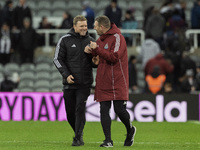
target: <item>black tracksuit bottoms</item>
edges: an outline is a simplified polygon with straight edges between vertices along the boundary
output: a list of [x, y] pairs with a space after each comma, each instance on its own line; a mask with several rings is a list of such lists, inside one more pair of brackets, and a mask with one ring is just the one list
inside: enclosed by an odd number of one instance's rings
[[[101, 119], [101, 123], [105, 137], [105, 140], [111, 141], [111, 125], [110, 110], [112, 101], [102, 101], [104, 102], [100, 102], [100, 109]], [[117, 115], [125, 126], [128, 134], [132, 126], [130, 119], [130, 116], [127, 110], [126, 109], [126, 105], [127, 101], [121, 100], [113, 100], [114, 110]]]
[[63, 90], [65, 103], [65, 107], [66, 111], [67, 119], [70, 125], [74, 131], [75, 133], [75, 137], [79, 139], [80, 139], [81, 136], [83, 131], [86, 119], [85, 116], [86, 103], [87, 99], [90, 94], [90, 88], [83, 88], [81, 89], [65, 89]]

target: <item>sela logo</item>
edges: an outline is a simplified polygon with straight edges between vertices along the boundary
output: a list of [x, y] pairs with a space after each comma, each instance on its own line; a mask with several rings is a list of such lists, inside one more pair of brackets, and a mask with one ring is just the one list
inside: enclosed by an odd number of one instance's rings
[[[142, 100], [135, 104], [131, 101], [127, 101], [127, 111], [129, 112], [130, 116], [130, 120], [133, 121], [135, 120], [141, 122], [152, 122], [154, 121], [161, 122], [165, 120], [169, 122], [186, 122], [187, 120], [187, 102], [185, 101], [177, 101], [175, 100], [167, 102], [164, 101], [164, 96], [162, 95], [157, 95], [155, 101], [155, 103], [147, 100]], [[100, 108], [99, 103], [94, 102], [93, 100], [93, 96], [90, 96], [89, 99], [92, 99], [87, 101], [87, 109], [86, 113], [87, 121], [100, 121]], [[120, 121], [114, 110], [113, 105], [111, 106], [110, 115], [111, 119], [114, 120]], [[176, 114], [172, 113], [176, 111]]]
[[[187, 102], [185, 101], [180, 102], [176, 101], [172, 101], [166, 104], [165, 108], [164, 105], [164, 96], [162, 95], [157, 95], [156, 98], [155, 107], [154, 104], [149, 101], [145, 100], [140, 102], [135, 106], [134, 113], [135, 118], [137, 121], [146, 122], [150, 122], [154, 121], [154, 115], [156, 120], [156, 121], [161, 122], [165, 120], [169, 122], [186, 122], [187, 120]], [[177, 110], [179, 112], [177, 116], [173, 116], [172, 113], [173, 110]]]

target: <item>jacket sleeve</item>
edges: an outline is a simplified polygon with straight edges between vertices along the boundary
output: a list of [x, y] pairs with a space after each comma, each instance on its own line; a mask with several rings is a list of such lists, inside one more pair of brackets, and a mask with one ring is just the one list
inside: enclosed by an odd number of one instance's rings
[[62, 38], [61, 38], [58, 43], [56, 47], [54, 58], [54, 60], [53, 61], [56, 67], [60, 73], [63, 77], [64, 78], [66, 79], [70, 74], [70, 72], [65, 63], [65, 58], [67, 57], [64, 57], [68, 54], [66, 54], [66, 50]]
[[99, 46], [95, 49], [96, 54], [103, 58], [104, 59], [113, 63], [117, 62], [123, 55], [126, 49], [124, 48], [125, 44], [125, 40], [123, 39], [122, 35], [116, 34], [114, 36], [114, 40], [111, 39], [110, 41], [112, 41], [111, 45], [111, 49], [109, 50], [104, 49], [104, 45], [107, 43], [100, 42], [102, 41], [98, 42]]

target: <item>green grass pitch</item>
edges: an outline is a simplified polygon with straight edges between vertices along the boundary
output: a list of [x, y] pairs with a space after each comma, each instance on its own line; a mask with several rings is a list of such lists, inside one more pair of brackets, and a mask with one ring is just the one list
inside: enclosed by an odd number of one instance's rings
[[[11, 121], [6, 122], [0, 121], [0, 150], [92, 150], [105, 149], [98, 146], [103, 142], [104, 138], [100, 122], [86, 122], [84, 133], [84, 139], [85, 145], [78, 147], [72, 147], [71, 145], [72, 143], [73, 133], [68, 123], [63, 121], [62, 123], [57, 121], [53, 122], [49, 121], [45, 122], [39, 121], [23, 121], [19, 122]], [[121, 122], [112, 121], [112, 138], [114, 142], [114, 147], [107, 149], [120, 150], [182, 150], [196, 150], [200, 149], [200, 122], [195, 121], [191, 121], [184, 123], [154, 122], [133, 122], [137, 129], [134, 146], [128, 147], [124, 147], [123, 143], [125, 139], [125, 128]]]

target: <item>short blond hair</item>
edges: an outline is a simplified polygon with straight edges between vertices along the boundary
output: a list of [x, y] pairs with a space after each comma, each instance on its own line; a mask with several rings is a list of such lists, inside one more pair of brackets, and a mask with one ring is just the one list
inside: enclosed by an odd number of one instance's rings
[[78, 21], [87, 21], [87, 20], [84, 16], [80, 15], [76, 15], [78, 16], [74, 17], [73, 21], [73, 25], [76, 25]]

